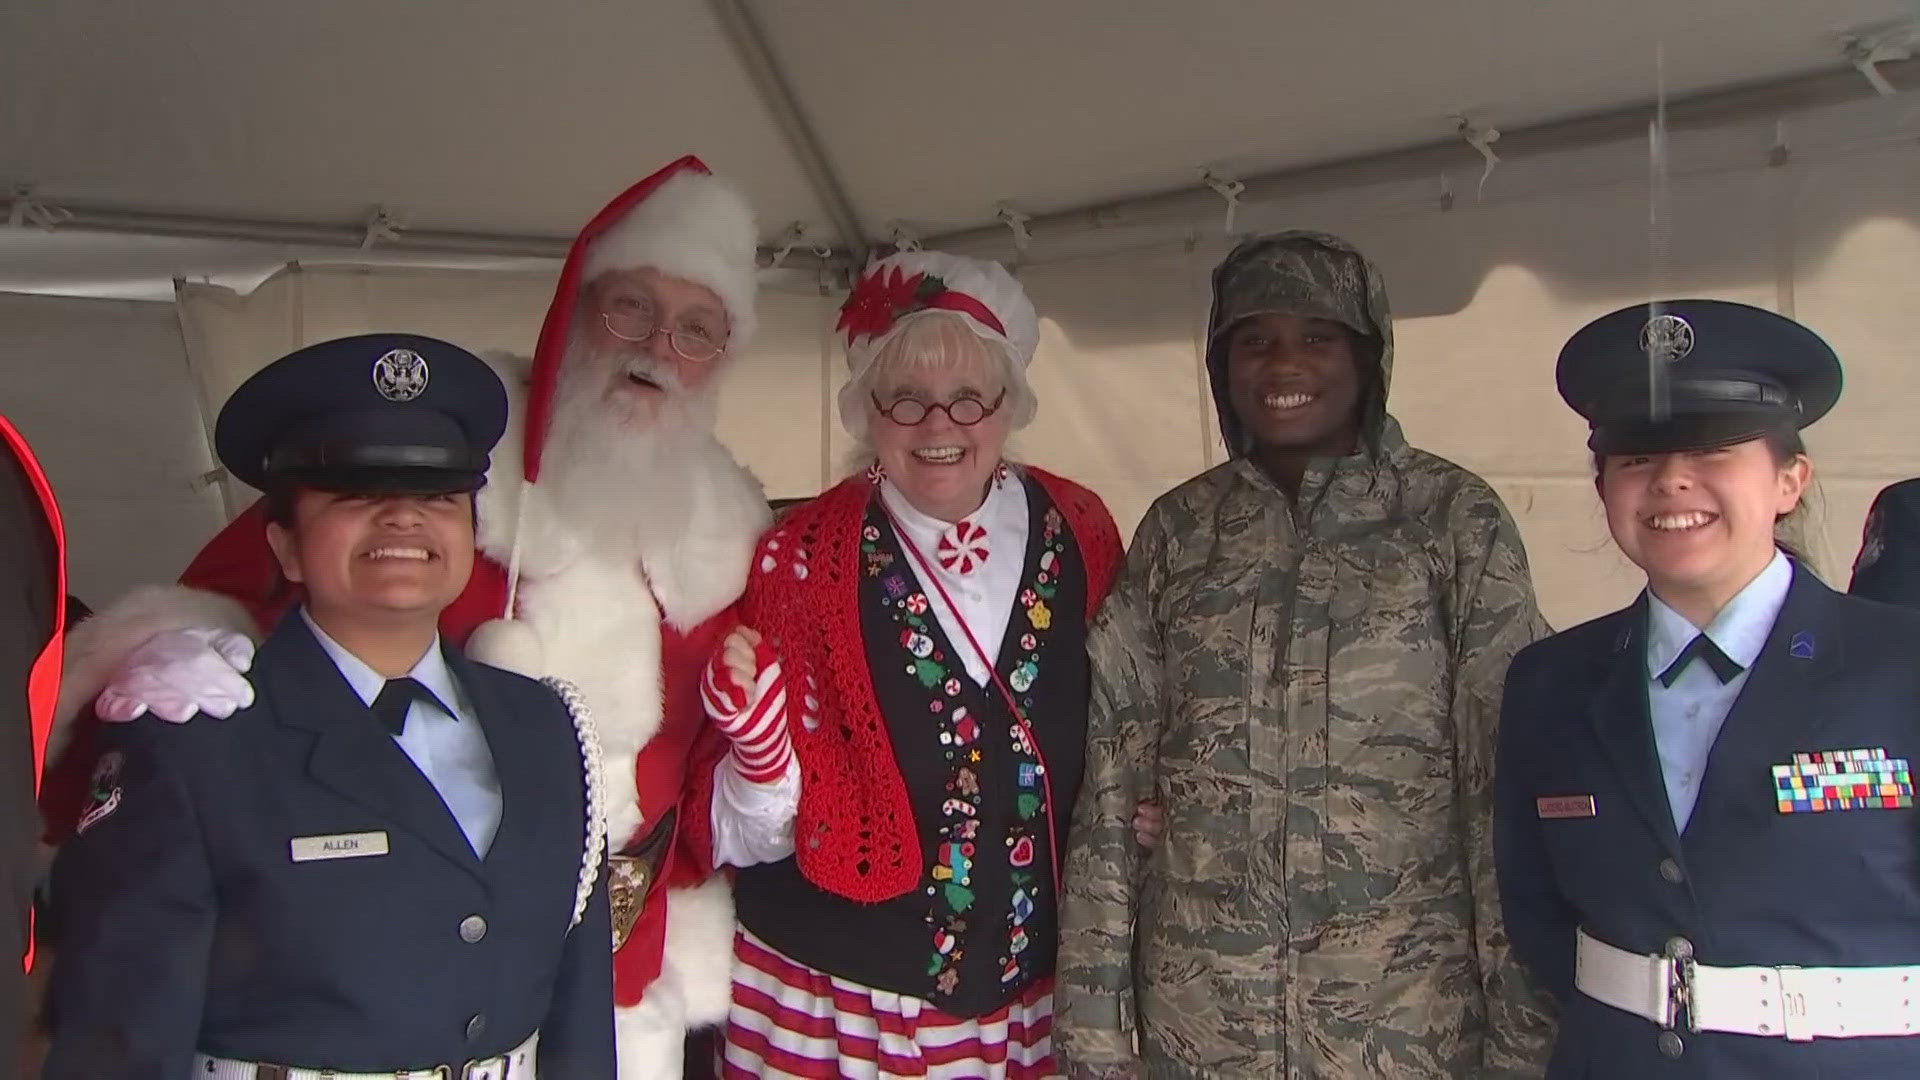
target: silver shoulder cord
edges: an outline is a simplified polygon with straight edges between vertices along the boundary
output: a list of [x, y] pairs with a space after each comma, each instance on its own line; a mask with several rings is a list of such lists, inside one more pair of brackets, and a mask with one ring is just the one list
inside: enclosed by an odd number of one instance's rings
[[586, 793], [586, 820], [585, 841], [570, 930], [581, 922], [598, 878], [606, 847], [607, 834], [604, 786], [602, 776], [602, 748], [591, 711], [578, 688], [566, 680], [549, 676], [540, 680], [562, 699], [573, 722], [582, 758]]

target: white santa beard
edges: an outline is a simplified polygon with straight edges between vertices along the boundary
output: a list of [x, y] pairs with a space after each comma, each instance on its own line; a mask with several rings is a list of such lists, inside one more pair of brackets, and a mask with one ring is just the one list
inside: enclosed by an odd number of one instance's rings
[[[622, 557], [660, 549], [681, 535], [711, 477], [699, 465], [712, 459], [718, 444], [713, 428], [717, 411], [717, 379], [697, 389], [684, 388], [670, 367], [633, 351], [597, 352], [577, 342], [569, 346], [557, 381], [540, 485], [546, 491], [555, 515], [567, 523], [570, 532], [605, 554]], [[648, 416], [645, 405], [608, 396], [608, 388], [622, 371], [639, 372], [659, 384]]]

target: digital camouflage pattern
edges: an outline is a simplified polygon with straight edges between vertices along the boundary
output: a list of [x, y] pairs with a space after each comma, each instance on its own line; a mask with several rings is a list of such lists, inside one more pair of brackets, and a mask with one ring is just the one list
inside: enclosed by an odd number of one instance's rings
[[[1063, 898], [1055, 1040], [1076, 1076], [1358, 1078], [1454, 1078], [1540, 1075], [1551, 1038], [1549, 1007], [1510, 957], [1500, 923], [1490, 839], [1492, 766], [1502, 678], [1513, 653], [1543, 634], [1519, 533], [1496, 494], [1474, 474], [1409, 446], [1376, 400], [1358, 454], [1314, 461], [1294, 505], [1254, 463], [1240, 455], [1160, 497], [1140, 525], [1123, 572], [1092, 630], [1093, 692], [1086, 777], [1075, 816]], [[1378, 274], [1345, 243], [1313, 234], [1282, 234], [1307, 252], [1253, 248], [1332, 294], [1346, 264], [1365, 275], [1365, 313], [1381, 346], [1381, 398], [1392, 357], [1390, 321]], [[1138, 801], [1152, 796], [1165, 807], [1165, 837], [1147, 857], [1128, 824]]]

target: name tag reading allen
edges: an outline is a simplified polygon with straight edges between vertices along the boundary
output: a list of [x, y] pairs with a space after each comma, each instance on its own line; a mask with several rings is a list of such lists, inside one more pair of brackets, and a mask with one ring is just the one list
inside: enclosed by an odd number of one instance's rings
[[388, 855], [389, 851], [388, 836], [384, 831], [293, 838], [290, 842], [292, 862], [301, 862]]
[[1568, 796], [1541, 797], [1536, 800], [1537, 815], [1541, 819], [1591, 818], [1596, 814], [1594, 797], [1590, 795], [1570, 795]]

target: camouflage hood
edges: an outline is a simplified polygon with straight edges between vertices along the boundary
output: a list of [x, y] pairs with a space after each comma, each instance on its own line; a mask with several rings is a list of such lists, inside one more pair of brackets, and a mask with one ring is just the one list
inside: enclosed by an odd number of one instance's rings
[[1392, 323], [1384, 283], [1378, 269], [1354, 247], [1336, 236], [1311, 231], [1293, 230], [1248, 239], [1235, 247], [1213, 273], [1206, 360], [1219, 423], [1231, 456], [1243, 456], [1250, 448], [1228, 398], [1224, 348], [1226, 331], [1246, 317], [1269, 313], [1291, 314], [1340, 321], [1377, 347], [1362, 350], [1362, 357], [1378, 353], [1379, 377], [1371, 382], [1361, 404], [1361, 430], [1369, 442], [1376, 442], [1386, 418], [1385, 403], [1393, 357]]

